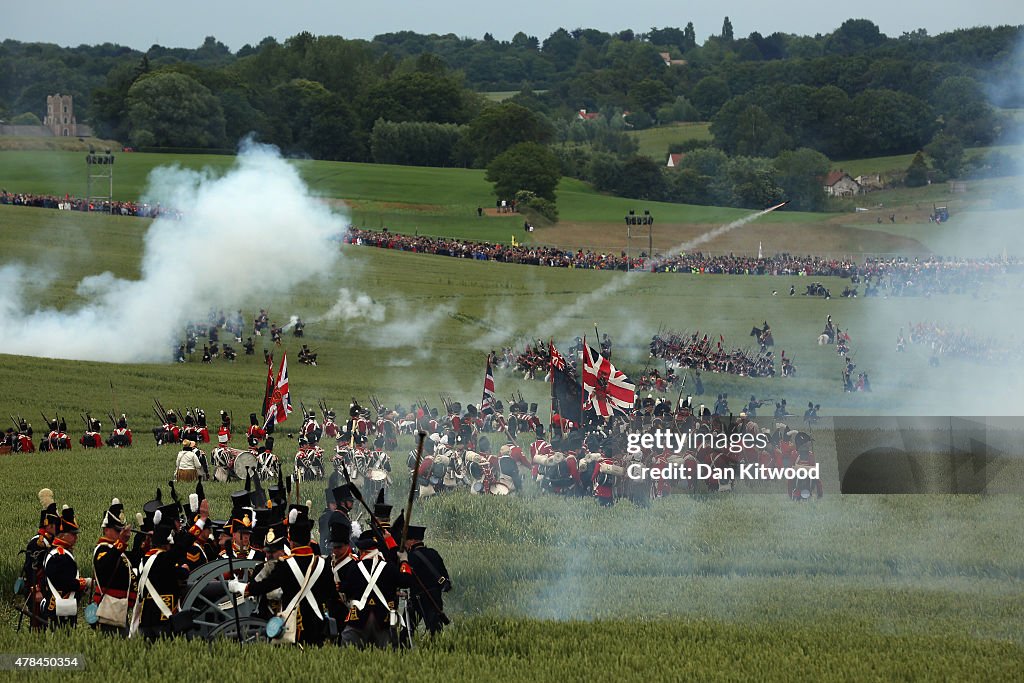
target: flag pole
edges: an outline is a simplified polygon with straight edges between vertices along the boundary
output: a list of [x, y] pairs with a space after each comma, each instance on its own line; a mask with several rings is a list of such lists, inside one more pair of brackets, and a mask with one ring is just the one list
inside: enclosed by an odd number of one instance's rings
[[581, 412], [580, 416], [581, 422], [581, 429], [583, 424], [585, 424], [585, 404], [586, 382], [584, 378], [584, 375], [589, 355], [589, 348], [587, 344], [585, 334], [583, 340], [583, 352], [584, 356], [581, 362], [580, 369], [581, 399]]
[[549, 431], [552, 427], [554, 410], [556, 399], [554, 384], [554, 369], [553, 338], [549, 337], [549, 373], [548, 371], [550, 395], [549, 406]]

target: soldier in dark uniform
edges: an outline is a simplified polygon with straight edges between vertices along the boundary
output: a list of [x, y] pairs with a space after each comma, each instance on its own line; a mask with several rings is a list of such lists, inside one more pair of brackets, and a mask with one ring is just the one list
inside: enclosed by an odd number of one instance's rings
[[[252, 532], [254, 511], [252, 507], [251, 497], [249, 491], [240, 491], [232, 494], [233, 510], [228, 524], [231, 534], [231, 542], [221, 550], [219, 557], [227, 557], [230, 551], [232, 559], [239, 560], [247, 559], [261, 561], [265, 560], [264, 552], [250, 547]], [[242, 582], [248, 579], [247, 572], [236, 570], [236, 578]]]
[[[124, 505], [115, 497], [104, 515], [102, 523], [103, 534], [98, 541], [93, 553], [93, 566], [96, 579], [93, 602], [99, 606], [105, 599], [112, 603], [127, 600], [129, 604], [137, 598], [137, 578], [130, 559], [126, 553], [128, 541], [131, 535], [131, 526], [126, 524], [124, 514]], [[98, 624], [101, 632], [126, 637], [128, 633], [127, 611], [121, 623], [115, 624], [102, 621]]]
[[265, 579], [251, 581], [245, 588], [245, 595], [262, 596], [276, 589], [281, 589], [281, 602], [286, 608], [299, 596], [308, 575], [308, 585], [295, 608], [295, 643], [303, 645], [322, 645], [329, 636], [328, 616], [338, 623], [344, 616], [344, 610], [332, 577], [328, 561], [318, 556], [310, 546], [312, 525], [308, 519], [289, 524], [288, 533], [291, 549], [289, 554], [276, 561], [274, 567]]
[[332, 553], [330, 527], [335, 524], [348, 524], [351, 530], [354, 526], [349, 516], [355, 500], [349, 484], [344, 484], [325, 491], [326, 502], [327, 506], [319, 518], [318, 523], [321, 554], [326, 557]]
[[247, 339], [243, 346], [244, 346], [244, 351], [247, 356], [255, 354], [254, 347], [254, 343], [251, 336], [247, 338]]
[[381, 549], [373, 531], [366, 531], [358, 541], [362, 551], [347, 560], [343, 558], [334, 567], [338, 589], [348, 607], [348, 612], [341, 635], [341, 645], [386, 647], [393, 645], [396, 639], [398, 622], [398, 590], [409, 586], [411, 582], [409, 566], [401, 563], [394, 548], [394, 541], [385, 530], [385, 542], [389, 547]]
[[42, 570], [43, 562], [52, 546], [60, 519], [52, 492], [48, 487], [39, 491], [38, 497], [43, 508], [40, 514], [38, 533], [29, 540], [26, 547], [23, 574], [28, 598], [27, 604], [30, 608], [30, 630], [39, 630], [46, 626], [41, 613], [44, 584]]
[[184, 592], [188, 573], [181, 561], [180, 549], [172, 550], [171, 541], [175, 527], [158, 521], [153, 530], [149, 549], [143, 558], [139, 570], [139, 592], [140, 598], [133, 611], [130, 635], [134, 636], [140, 633], [148, 641], [153, 641], [173, 634], [171, 617], [180, 607], [180, 600]]
[[408, 537], [403, 543], [412, 572], [411, 597], [412, 611], [414, 623], [409, 626], [415, 632], [416, 622], [421, 618], [429, 633], [434, 634], [439, 633], [443, 627], [450, 622], [443, 612], [443, 593], [450, 591], [452, 584], [448, 571], [441, 557], [437, 551], [424, 545], [425, 527], [409, 525]]
[[73, 627], [77, 624], [78, 598], [89, 589], [92, 579], [80, 577], [76, 559], [71, 552], [78, 540], [79, 528], [72, 508], [65, 507], [61, 513], [55, 539], [43, 562], [43, 578], [44, 604], [42, 610], [42, 615], [52, 629], [63, 627]]

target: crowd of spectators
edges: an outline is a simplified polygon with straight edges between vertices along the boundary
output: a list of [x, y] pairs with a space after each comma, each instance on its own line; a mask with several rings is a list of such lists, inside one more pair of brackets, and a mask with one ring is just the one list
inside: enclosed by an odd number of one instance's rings
[[[712, 255], [696, 252], [649, 258], [645, 255], [629, 257], [624, 252], [614, 253], [580, 249], [574, 250], [542, 245], [502, 244], [471, 240], [394, 233], [387, 230], [369, 230], [351, 226], [344, 240], [350, 244], [468, 259], [553, 267], [605, 270], [647, 270], [660, 273], [725, 274], [787, 276], [842, 277], [866, 284], [865, 296], [924, 296], [935, 294], [976, 292], [978, 287], [1003, 274], [1024, 272], [1024, 260], [1015, 257], [974, 259], [943, 257], [911, 258], [901, 257], [867, 257], [862, 260], [782, 253], [766, 257], [738, 255]], [[133, 202], [91, 202], [79, 197], [12, 193], [0, 189], [0, 204], [5, 204], [143, 217], [180, 216], [178, 211], [164, 207]]]
[[99, 201], [66, 195], [62, 197], [51, 195], [20, 193], [11, 193], [5, 190], [0, 190], [0, 205], [11, 205], [72, 211], [95, 212], [117, 215], [151, 218], [168, 215], [176, 217], [180, 215], [177, 211], [171, 210], [159, 205], [152, 205], [127, 201]]
[[625, 270], [628, 261], [630, 269], [699, 274], [733, 274], [787, 276], [834, 276], [855, 279], [874, 278], [873, 292], [895, 295], [916, 295], [959, 292], [1001, 274], [1024, 271], [1024, 262], [1016, 258], [977, 259], [930, 257], [925, 259], [891, 258], [867, 258], [860, 262], [850, 258], [843, 259], [785, 253], [762, 258], [739, 255], [712, 255], [696, 252], [649, 260], [643, 257], [626, 258], [624, 252], [619, 254], [579, 249], [575, 251], [536, 245], [507, 245], [440, 237], [402, 235], [384, 230], [368, 230], [352, 227], [344, 240], [351, 244], [453, 257], [555, 267], [612, 270]]

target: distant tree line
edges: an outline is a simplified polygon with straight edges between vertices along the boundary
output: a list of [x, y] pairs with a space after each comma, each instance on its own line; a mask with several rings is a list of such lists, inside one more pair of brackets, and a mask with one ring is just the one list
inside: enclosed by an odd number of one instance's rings
[[[300, 33], [280, 43], [271, 37], [233, 52], [212, 36], [196, 49], [153, 47], [144, 52], [109, 44], [68, 48], [9, 40], [0, 43], [0, 119], [31, 122], [42, 117], [47, 93], [73, 94], [78, 120], [90, 123], [99, 135], [146, 148], [231, 148], [249, 132], [289, 153], [323, 159], [438, 166], [452, 165], [485, 168], [514, 147], [533, 155], [543, 146], [560, 173], [587, 180], [603, 191], [677, 201], [758, 206], [767, 198], [790, 194], [798, 176], [832, 160], [924, 151], [947, 176], [962, 171], [962, 148], [996, 142], [1010, 123], [997, 107], [1024, 107], [1024, 60], [1020, 59], [1021, 27], [972, 28], [931, 36], [922, 30], [888, 38], [870, 21], [851, 18], [830, 34], [811, 37], [780, 33], [737, 38], [727, 17], [719, 31], [700, 42], [694, 26], [608, 33], [591, 29], [557, 30], [543, 40], [519, 32], [509, 41], [406, 32], [382, 34], [369, 41]], [[659, 163], [640, 157], [629, 131], [672, 121], [710, 120], [714, 148], [689, 150], [679, 171], [667, 174]], [[491, 89], [515, 92], [500, 104], [480, 94]], [[824, 200], [815, 195], [799, 203], [814, 207]], [[544, 188], [525, 188], [544, 198]]]

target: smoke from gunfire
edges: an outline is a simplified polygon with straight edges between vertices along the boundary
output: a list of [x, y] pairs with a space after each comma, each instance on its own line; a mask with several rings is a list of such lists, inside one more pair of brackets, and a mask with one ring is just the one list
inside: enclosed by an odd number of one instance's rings
[[244, 141], [234, 167], [221, 177], [177, 167], [159, 167], [152, 172], [142, 200], [181, 210], [181, 218], [155, 218], [145, 234], [139, 281], [119, 278], [108, 272], [84, 278], [76, 289], [88, 302], [73, 310], [35, 308], [25, 295], [29, 285], [26, 266], [13, 263], [0, 269], [0, 316], [5, 322], [0, 332], [0, 352], [46, 357], [117, 362], [156, 362], [170, 359], [171, 347], [191, 318], [212, 308], [235, 309], [264, 297], [284, 294], [301, 282], [331, 273], [339, 258], [338, 241], [346, 229], [348, 219], [314, 198], [294, 167], [284, 161], [275, 148]]

